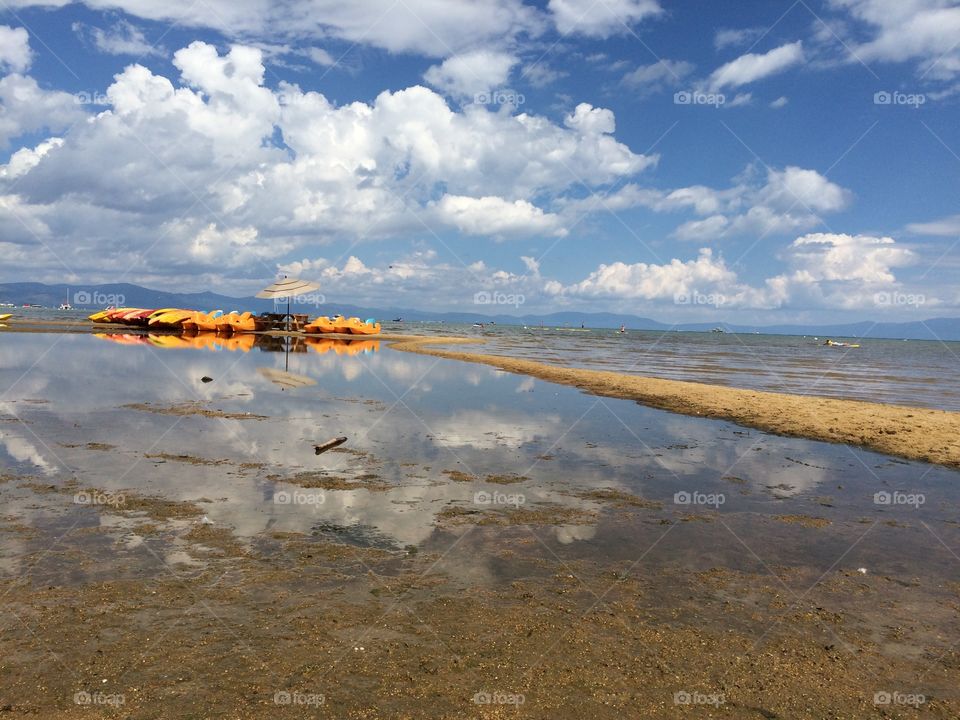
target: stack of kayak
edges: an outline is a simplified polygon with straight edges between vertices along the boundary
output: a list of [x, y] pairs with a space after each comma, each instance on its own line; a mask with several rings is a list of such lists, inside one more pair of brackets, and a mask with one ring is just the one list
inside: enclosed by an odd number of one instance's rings
[[328, 333], [363, 335], [371, 335], [380, 334], [381, 324], [372, 319], [362, 321], [357, 317], [347, 318], [339, 315], [332, 318], [325, 316], [320, 317], [303, 327], [304, 332], [309, 334]]
[[237, 333], [260, 331], [269, 329], [269, 322], [248, 312], [240, 313], [236, 311], [224, 314], [221, 310], [206, 312], [174, 308], [154, 309], [118, 308], [98, 312], [88, 317], [94, 323], [108, 323], [147, 327], [158, 330], [180, 330], [190, 332], [215, 332], [222, 335], [230, 335]]
[[[235, 334], [272, 330], [273, 321], [267, 317], [256, 316], [249, 312], [240, 313], [236, 311], [228, 313], [218, 310], [207, 312], [174, 308], [153, 309], [133, 308], [112, 308], [89, 315], [91, 322], [129, 325], [149, 328], [153, 330], [178, 330], [190, 333], [201, 332], [212, 332], [227, 336]], [[318, 318], [303, 328], [306, 333], [333, 333], [359, 335], [375, 335], [380, 333], [380, 324], [371, 318], [363, 322], [357, 317], [348, 318], [338, 315], [332, 319], [325, 316]]]

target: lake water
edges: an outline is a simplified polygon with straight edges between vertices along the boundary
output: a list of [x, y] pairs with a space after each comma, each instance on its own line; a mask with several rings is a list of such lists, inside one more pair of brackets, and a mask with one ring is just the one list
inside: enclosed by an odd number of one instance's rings
[[[202, 503], [212, 522], [250, 540], [265, 532], [321, 533], [348, 544], [431, 550], [448, 547], [453, 530], [439, 521], [452, 507], [466, 513], [537, 508], [588, 513], [592, 520], [552, 523], [543, 542], [578, 556], [631, 557], [661, 536], [665, 524], [679, 524], [668, 543], [656, 544], [647, 561], [702, 568], [717, 565], [762, 570], [764, 563], [802, 564], [826, 571], [842, 557], [843, 566], [904, 575], [922, 570], [956, 578], [958, 567], [936, 537], [954, 546], [960, 537], [956, 511], [960, 498], [957, 472], [837, 445], [773, 436], [719, 421], [676, 415], [481, 366], [397, 352], [378, 342], [298, 344], [294, 353], [276, 352], [278, 345], [209, 344], [205, 347], [159, 346], [142, 337], [0, 333], [0, 468], [55, 485], [71, 480], [106, 493], [134, 492]], [[58, 514], [39, 504], [32, 490], [1, 484], [6, 511], [27, 525], [54, 525], [96, 513], [96, 508], [68, 502]], [[510, 572], [495, 561], [496, 535], [485, 534], [445, 558], [450, 572], [493, 580]], [[618, 492], [652, 501], [639, 522], [623, 523], [610, 511]], [[348, 489], [305, 489], [294, 476], [305, 471], [342, 479]], [[16, 573], [23, 546], [6, 544], [0, 566]], [[317, 456], [313, 445], [339, 435], [350, 438], [340, 449]], [[739, 347], [735, 338], [704, 338], [703, 345]], [[497, 336], [490, 343], [504, 349], [510, 342]], [[811, 519], [825, 521], [815, 530], [802, 524]], [[869, 529], [869, 541], [853, 543]]]

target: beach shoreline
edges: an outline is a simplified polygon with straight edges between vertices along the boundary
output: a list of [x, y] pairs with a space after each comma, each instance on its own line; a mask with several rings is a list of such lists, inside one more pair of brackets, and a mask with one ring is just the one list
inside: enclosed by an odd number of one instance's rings
[[[865, 401], [762, 391], [690, 381], [555, 365], [521, 358], [447, 349], [438, 346], [484, 344], [480, 338], [384, 333], [374, 338], [386, 342], [394, 350], [483, 365], [557, 384], [572, 386], [595, 396], [631, 400], [650, 407], [684, 415], [723, 420], [773, 434], [854, 446], [897, 457], [960, 469], [960, 412]], [[29, 321], [13, 321], [0, 332], [97, 333], [115, 331], [140, 334], [137, 329], [122, 325], [98, 325], [83, 321]], [[280, 337], [311, 337], [302, 333], [273, 331], [256, 334]], [[331, 334], [313, 337], [361, 340], [371, 337]]]
[[632, 400], [647, 406], [685, 415], [724, 420], [773, 434], [851, 445], [898, 457], [960, 469], [960, 413], [924, 408], [743, 389], [702, 383], [553, 365], [532, 360], [438, 348], [437, 345], [476, 344], [483, 341], [467, 338], [431, 338], [407, 336], [385, 336], [393, 350], [487, 365], [503, 371], [534, 377], [552, 383], [573, 386], [596, 396]]

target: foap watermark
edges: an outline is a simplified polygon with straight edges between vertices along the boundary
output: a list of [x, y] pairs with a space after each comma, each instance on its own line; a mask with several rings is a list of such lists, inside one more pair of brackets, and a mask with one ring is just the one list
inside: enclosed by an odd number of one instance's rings
[[311, 707], [319, 707], [325, 705], [325, 695], [318, 693], [304, 693], [299, 691], [277, 690], [274, 695], [274, 704], [280, 706], [286, 706], [293, 705]]
[[281, 491], [274, 494], [274, 503], [281, 505], [321, 505], [325, 503], [325, 495], [323, 492]]
[[299, 295], [279, 297], [274, 297], [274, 304], [276, 311], [284, 310], [288, 304], [292, 306], [312, 306], [317, 307], [326, 303], [326, 298], [324, 294], [317, 292], [312, 292]]
[[106, 94], [98, 91], [81, 91], [74, 94], [74, 100], [77, 105], [94, 105], [103, 106], [110, 105], [111, 102]]
[[125, 694], [111, 693], [80, 691], [74, 694], [73, 701], [76, 705], [85, 706], [107, 706], [116, 708], [125, 704]]
[[120, 307], [125, 305], [125, 295], [120, 293], [105, 293], [94, 290], [79, 290], [73, 293], [73, 304], [80, 306], [109, 306]]
[[918, 508], [925, 503], [925, 495], [921, 493], [907, 493], [899, 491], [881, 491], [874, 494], [873, 499], [875, 505], [894, 506], [904, 505]]
[[726, 96], [722, 93], [711, 93], [700, 91], [695, 91], [686, 90], [676, 92], [673, 97], [674, 104], [679, 105], [693, 105], [712, 106], [718, 108], [722, 106], [726, 103]]
[[79, 505], [104, 505], [114, 507], [118, 507], [125, 504], [125, 496], [122, 494], [109, 493], [93, 490], [88, 490], [79, 492], [74, 495], [73, 502]]
[[673, 700], [675, 705], [710, 705], [717, 707], [725, 703], [725, 695], [721, 693], [705, 693], [697, 691], [692, 691], [682, 690], [674, 693]]
[[894, 292], [879, 292], [874, 295], [874, 304], [878, 306], [887, 307], [902, 307], [906, 306], [919, 307], [926, 303], [926, 297], [922, 294]]
[[500, 89], [487, 92], [475, 93], [473, 103], [477, 105], [496, 105], [518, 107], [525, 103], [525, 96], [521, 93], [508, 89]]
[[518, 507], [525, 503], [525, 495], [518, 493], [505, 493], [497, 491], [491, 492], [483, 491], [479, 491], [474, 494], [474, 503], [478, 505], [504, 505]]
[[717, 293], [702, 293], [696, 290], [692, 290], [694, 291], [677, 293], [674, 296], [674, 303], [678, 305], [712, 306], [718, 308], [726, 303], [726, 298], [723, 294]]
[[525, 703], [525, 695], [516, 693], [507, 693], [498, 691], [490, 692], [482, 690], [474, 694], [472, 699], [475, 704], [480, 705], [512, 705], [518, 707]]
[[473, 303], [479, 305], [511, 305], [518, 308], [525, 303], [525, 295], [517, 293], [506, 293], [498, 291], [481, 291], [474, 294]]
[[916, 708], [926, 702], [926, 698], [924, 694], [918, 693], [906, 693], [896, 690], [892, 691], [882, 690], [874, 692], [874, 704], [887, 706], [891, 705], [910, 706]]
[[680, 491], [674, 494], [674, 503], [678, 505], [691, 505], [708, 506], [717, 508], [725, 503], [725, 495], [721, 493], [704, 493], [696, 491]]
[[926, 102], [926, 96], [921, 93], [906, 93], [898, 91], [877, 91], [872, 98], [875, 105], [909, 106], [917, 109]]

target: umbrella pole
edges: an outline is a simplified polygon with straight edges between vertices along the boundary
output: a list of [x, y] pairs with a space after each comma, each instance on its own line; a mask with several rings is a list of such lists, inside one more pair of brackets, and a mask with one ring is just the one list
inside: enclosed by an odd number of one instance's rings
[[288, 296], [287, 309], [286, 323], [287, 325], [287, 332], [291, 331], [290, 330], [290, 299]]

